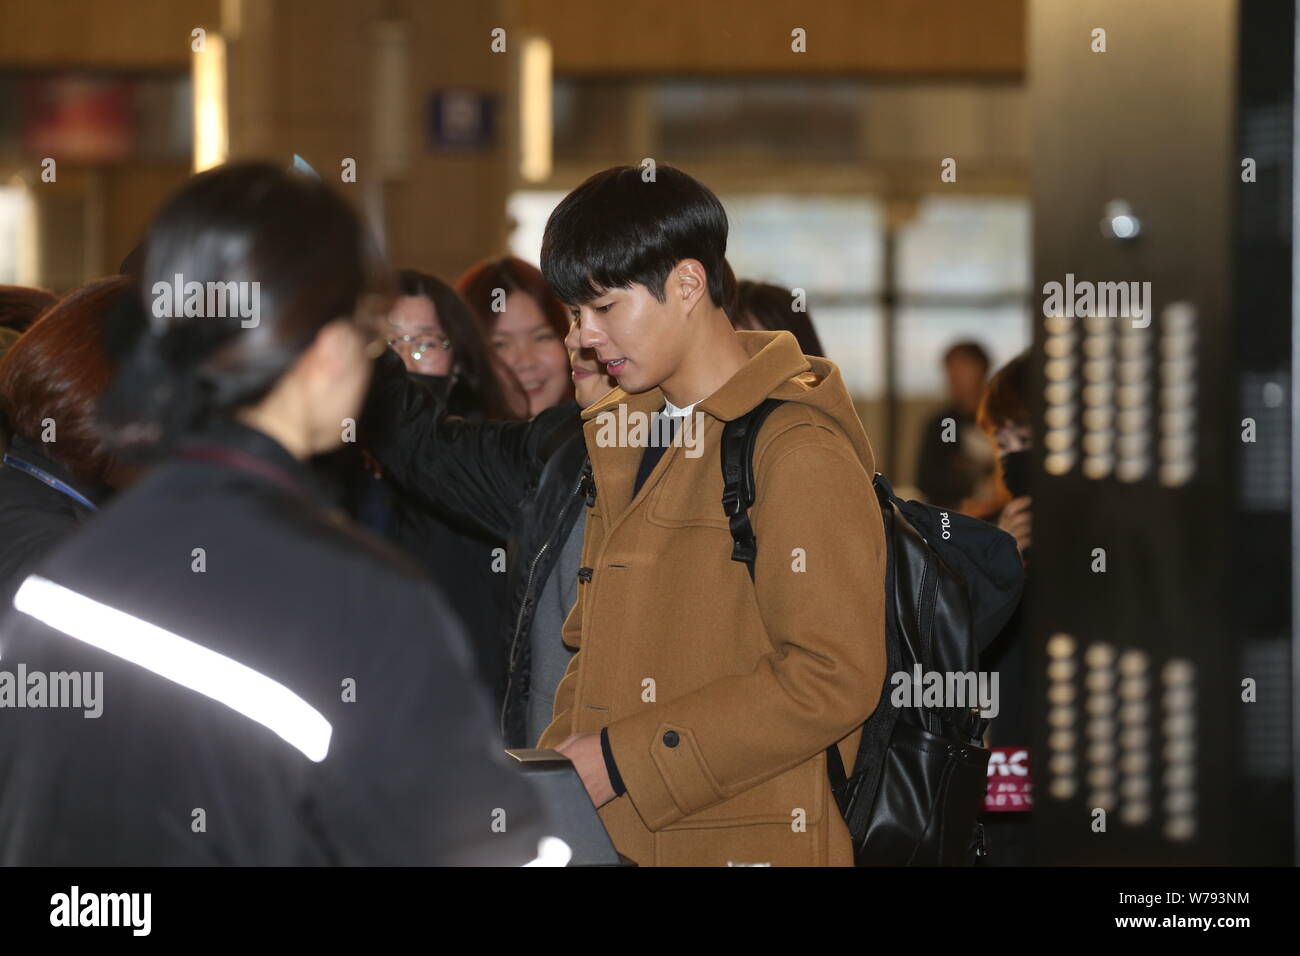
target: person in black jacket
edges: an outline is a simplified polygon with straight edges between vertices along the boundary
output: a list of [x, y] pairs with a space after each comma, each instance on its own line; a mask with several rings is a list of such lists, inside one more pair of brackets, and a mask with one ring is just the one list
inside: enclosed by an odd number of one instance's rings
[[[1029, 401], [1029, 357], [1027, 351], [1014, 357], [993, 376], [978, 408], [977, 422], [999, 453], [999, 476], [1011, 498], [994, 519], [1000, 529], [1014, 536], [1027, 574], [1032, 541], [1031, 530], [1030, 459], [1033, 440]], [[1023, 597], [1015, 612], [981, 656], [981, 668], [1000, 674], [1000, 712], [989, 728], [988, 741], [991, 746], [1011, 748], [1012, 759], [1027, 754], [1031, 776], [1036, 772], [1030, 749], [1032, 729], [1029, 683], [1029, 639], [1025, 603]], [[1024, 865], [1033, 861], [1029, 807], [1009, 812], [994, 812], [984, 815], [992, 865]]]
[[[145, 242], [133, 333], [100, 413], [119, 449], [144, 444], [169, 456], [24, 580], [0, 629], [3, 663], [12, 676], [66, 674], [59, 699], [43, 692], [0, 718], [0, 865], [515, 864], [536, 858], [546, 822], [536, 792], [503, 756], [460, 626], [435, 588], [399, 553], [329, 509], [305, 462], [337, 444], [362, 403], [371, 369], [366, 342], [378, 329], [359, 318], [384, 273], [352, 208], [320, 182], [264, 164], [235, 164], [198, 175], [162, 208]], [[170, 302], [195, 302], [178, 317]]]
[[[500, 638], [508, 603], [502, 540], [485, 535], [476, 524], [438, 514], [412, 496], [401, 494], [391, 479], [367, 461], [358, 445], [349, 445], [326, 457], [322, 465], [332, 470], [345, 508], [358, 522], [385, 537], [416, 562], [442, 590], [466, 628], [481, 678], [493, 693], [495, 706], [499, 708], [506, 688], [506, 650]], [[492, 356], [470, 308], [450, 286], [435, 277], [408, 269], [397, 272], [398, 296], [387, 318], [387, 344], [401, 359], [410, 378], [433, 391], [446, 402], [449, 413], [471, 420], [518, 420], [493, 368]], [[527, 403], [521, 390], [517, 398]]]
[[[949, 403], [927, 421], [922, 437], [916, 469], [916, 484], [929, 503], [944, 508], [959, 509], [967, 499], [981, 494], [983, 484], [991, 471], [992, 455], [987, 442], [976, 427], [975, 414], [989, 370], [989, 359], [986, 351], [976, 342], [963, 340], [946, 349], [944, 361]], [[978, 507], [968, 512], [983, 518]]]
[[128, 281], [121, 277], [90, 283], [67, 296], [24, 333], [0, 361], [0, 411], [14, 434], [0, 462], [0, 608], [7, 605], [22, 576], [59, 542], [83, 525], [110, 494], [109, 482], [124, 483], [127, 473], [114, 463], [94, 425], [94, 406], [113, 373], [100, 341], [110, 310], [127, 295]]
[[527, 423], [475, 423], [452, 417], [439, 396], [408, 381], [396, 356], [388, 354], [378, 360], [362, 427], [365, 442], [390, 476], [417, 501], [454, 520], [471, 523], [483, 533], [506, 541], [507, 584], [510, 600], [503, 640], [507, 662], [507, 682], [500, 710], [500, 730], [509, 747], [533, 746], [551, 720], [554, 692], [574, 652], [560, 641], [563, 622], [575, 600], [586, 514], [583, 475], [587, 459], [579, 412], [614, 387], [592, 354], [570, 348], [569, 354], [576, 399], [544, 410]]

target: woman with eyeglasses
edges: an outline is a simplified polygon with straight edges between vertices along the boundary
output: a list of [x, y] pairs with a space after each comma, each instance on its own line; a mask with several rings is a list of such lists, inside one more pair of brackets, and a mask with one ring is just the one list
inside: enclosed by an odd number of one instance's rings
[[[391, 482], [376, 461], [365, 459], [359, 447], [349, 446], [321, 461], [339, 486], [344, 506], [356, 520], [394, 543], [437, 583], [464, 624], [481, 678], [499, 704], [506, 685], [506, 651], [499, 639], [508, 603], [503, 540], [488, 536], [474, 526], [437, 514], [422, 501]], [[454, 289], [434, 276], [405, 268], [397, 273], [397, 296], [385, 319], [384, 332], [389, 348], [401, 358], [408, 378], [431, 390], [447, 413], [469, 421], [517, 421], [526, 417], [527, 399], [518, 389], [513, 410], [503, 388], [513, 381], [507, 370], [499, 379], [492, 356], [469, 307]]]
[[[386, 543], [353, 524], [324, 497], [307, 459], [349, 440], [383, 339], [379, 321], [390, 277], [353, 208], [321, 182], [268, 164], [243, 162], [202, 173], [166, 203], [151, 225], [126, 312], [108, 349], [119, 368], [101, 404], [100, 417], [114, 448], [163, 459], [24, 579], [0, 628], [5, 667], [84, 675], [71, 705], [7, 710], [0, 724], [0, 865], [407, 865], [524, 863], [537, 857], [545, 813], [534, 790], [505, 757], [458, 621], [428, 579]], [[233, 288], [253, 314], [220, 306], [176, 316], [164, 307], [183, 279], [186, 289]]]
[[526, 422], [468, 422], [446, 413], [445, 403], [413, 383], [395, 354], [383, 354], [377, 362], [364, 414], [363, 440], [409, 499], [453, 521], [466, 522], [483, 533], [508, 541], [505, 578], [509, 603], [499, 640], [506, 652], [505, 689], [499, 700], [500, 731], [510, 747], [532, 747], [551, 720], [555, 693], [574, 651], [560, 640], [563, 622], [575, 602], [586, 514], [587, 483], [580, 481], [588, 458], [579, 414], [616, 386], [591, 349], [581, 349], [572, 336], [566, 342], [575, 399], [546, 409]]
[[[469, 306], [454, 289], [437, 277], [405, 268], [397, 273], [399, 295], [388, 315], [388, 346], [398, 353], [411, 376], [439, 390], [448, 403], [448, 413], [472, 419], [502, 421], [528, 418], [528, 398], [509, 375], [500, 375], [499, 363], [492, 355]], [[503, 381], [512, 387], [509, 394]]]

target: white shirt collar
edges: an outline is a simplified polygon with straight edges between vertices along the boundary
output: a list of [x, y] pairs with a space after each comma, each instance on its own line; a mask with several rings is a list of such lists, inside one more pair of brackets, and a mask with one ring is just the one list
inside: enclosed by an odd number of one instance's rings
[[680, 408], [674, 405], [665, 396], [665, 407], [661, 414], [670, 417], [688, 416], [698, 403], [694, 403], [684, 408]]

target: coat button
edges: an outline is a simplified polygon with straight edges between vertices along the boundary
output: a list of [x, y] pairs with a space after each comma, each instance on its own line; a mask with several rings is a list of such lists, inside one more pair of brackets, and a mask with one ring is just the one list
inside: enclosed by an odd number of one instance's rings
[[680, 740], [679, 735], [674, 731], [670, 730], [663, 735], [663, 743], [670, 748], [675, 748], [678, 744]]

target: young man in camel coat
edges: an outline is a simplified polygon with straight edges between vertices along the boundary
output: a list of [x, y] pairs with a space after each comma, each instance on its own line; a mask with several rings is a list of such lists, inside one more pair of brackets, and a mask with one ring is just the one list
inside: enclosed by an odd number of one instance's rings
[[[640, 865], [852, 865], [851, 841], [828, 785], [825, 748], [838, 742], [846, 767], [852, 767], [861, 725], [877, 703], [885, 676], [885, 547], [881, 515], [872, 488], [874, 456], [837, 367], [827, 360], [803, 355], [789, 332], [735, 332], [722, 308], [727, 219], [719, 201], [705, 186], [677, 170], [660, 165], [649, 179], [642, 169], [625, 167], [599, 172], [567, 197], [547, 222], [542, 270], [573, 316], [570, 345], [593, 349], [620, 386], [582, 413], [596, 492], [589, 508], [576, 603], [564, 625], [563, 642], [578, 650], [557, 692], [554, 717], [538, 745], [559, 749], [572, 759], [618, 851]], [[721, 501], [720, 439], [725, 425], [770, 396], [784, 400], [761, 428], [754, 457], [757, 499], [749, 514], [758, 540], [754, 583], [744, 564], [732, 560], [732, 539]], [[677, 446], [611, 441], [621, 406], [626, 421], [658, 412], [679, 417]]]

